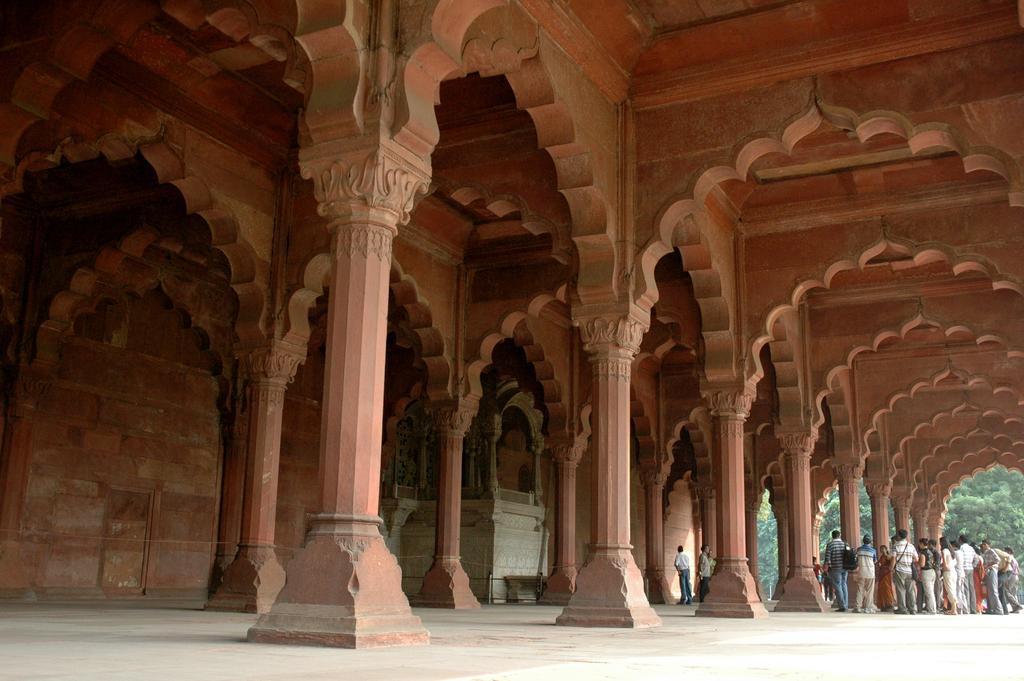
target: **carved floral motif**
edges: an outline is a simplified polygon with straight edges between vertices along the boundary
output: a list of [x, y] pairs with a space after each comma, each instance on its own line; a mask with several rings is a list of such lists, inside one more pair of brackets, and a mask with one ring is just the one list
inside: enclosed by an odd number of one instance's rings
[[278, 348], [270, 347], [252, 351], [243, 358], [243, 369], [247, 375], [256, 380], [266, 380], [289, 383], [293, 380], [299, 366], [304, 360], [303, 356]]
[[817, 433], [809, 432], [788, 432], [777, 435], [781, 448], [786, 455], [801, 453], [805, 453], [809, 457], [814, 448], [817, 438]]
[[371, 224], [346, 224], [344, 225], [335, 225], [335, 252], [340, 255], [344, 255], [350, 259], [358, 255], [367, 260], [371, 255], [383, 262], [390, 262], [392, 255], [393, 232], [388, 228]]

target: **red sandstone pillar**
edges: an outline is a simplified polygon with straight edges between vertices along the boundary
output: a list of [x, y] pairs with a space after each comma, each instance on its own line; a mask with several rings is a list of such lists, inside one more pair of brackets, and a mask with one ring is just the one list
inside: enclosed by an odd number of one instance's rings
[[775, 612], [828, 612], [828, 607], [824, 601], [813, 569], [812, 558], [817, 552], [817, 547], [812, 546], [812, 510], [810, 468], [810, 460], [817, 434], [803, 432], [779, 434], [779, 439], [782, 446], [785, 470], [787, 499], [789, 510], [790, 562], [782, 594], [776, 607]]
[[248, 413], [247, 399], [240, 397], [235, 400], [229, 440], [225, 448], [221, 488], [220, 511], [218, 529], [217, 548], [213, 577], [211, 581], [211, 594], [216, 592], [224, 580], [225, 571], [234, 562], [240, 541], [243, 504], [246, 472]]
[[[812, 522], [812, 550], [816, 551], [816, 552], [820, 550], [821, 542], [821, 518], [815, 517]], [[822, 556], [818, 555], [819, 563]]]
[[928, 528], [926, 518], [926, 508], [912, 508], [913, 528], [913, 534], [915, 542], [919, 542], [922, 538], [930, 538], [928, 534]]
[[612, 315], [591, 316], [579, 321], [584, 346], [593, 367], [592, 504], [592, 545], [587, 561], [577, 578], [576, 591], [555, 623], [569, 626], [646, 627], [660, 625], [660, 620], [647, 601], [641, 573], [633, 558], [630, 540], [630, 393], [631, 364], [649, 321], [647, 314], [631, 309], [624, 316]]
[[557, 512], [555, 542], [556, 558], [552, 573], [548, 580], [541, 602], [552, 605], [567, 605], [574, 591], [578, 572], [576, 565], [576, 500], [577, 468], [585, 450], [583, 444], [561, 444], [552, 446], [551, 451], [556, 467]]
[[888, 544], [892, 534], [889, 527], [888, 511], [890, 502], [891, 485], [884, 482], [869, 482], [866, 486], [871, 503], [873, 543], [877, 547]]
[[713, 423], [712, 451], [714, 459], [714, 471], [717, 478], [717, 515], [719, 546], [715, 571], [710, 583], [710, 593], [697, 609], [696, 616], [759, 618], [767, 616], [767, 612], [760, 600], [754, 580], [749, 569], [746, 551], [746, 535], [744, 467], [744, 442], [743, 425], [749, 413], [753, 394], [743, 386], [738, 388], [711, 391], [706, 396]]
[[746, 501], [746, 548], [749, 570], [756, 586], [759, 600], [764, 600], [763, 588], [759, 576], [759, 544], [757, 519], [761, 504], [761, 497], [754, 495], [748, 495]]
[[251, 352], [242, 359], [243, 373], [247, 379], [247, 448], [245, 482], [238, 553], [226, 570], [222, 582], [208, 605], [209, 609], [264, 613], [269, 610], [285, 582], [285, 572], [276, 555], [275, 537], [282, 417], [286, 386], [293, 378], [302, 358], [301, 354], [274, 341], [269, 347]]
[[705, 545], [709, 546], [713, 557], [717, 556], [718, 537], [717, 524], [717, 514], [715, 490], [710, 483], [702, 484], [695, 487], [700, 509], [700, 517], [701, 521], [700, 534], [701, 541], [697, 552]]
[[35, 596], [24, 562], [22, 551], [21, 523], [31, 461], [33, 424], [36, 410], [52, 385], [49, 377], [22, 367], [14, 384], [5, 427], [0, 472], [0, 598], [34, 600]]
[[407, 152], [392, 143], [368, 154], [310, 156], [320, 150], [306, 150], [301, 162], [304, 177], [312, 177], [320, 214], [330, 219], [332, 266], [328, 279], [329, 292], [320, 449], [320, 509], [313, 518], [306, 543], [289, 564], [286, 583], [270, 611], [262, 616], [247, 634], [252, 641], [358, 647], [427, 643], [429, 637], [418, 617], [413, 616], [401, 584], [401, 569], [380, 535], [379, 505], [386, 324], [392, 244], [399, 222], [407, 220], [416, 193], [426, 188], [430, 175], [406, 159]]
[[894, 511], [895, 530], [907, 530], [909, 538], [911, 535], [911, 520], [909, 496], [904, 493], [900, 494], [893, 492], [891, 500]]
[[461, 529], [462, 466], [463, 440], [479, 405], [468, 400], [455, 400], [450, 402], [431, 406], [430, 411], [437, 432], [440, 456], [434, 562], [424, 577], [416, 605], [452, 609], [471, 609], [481, 607], [471, 589], [469, 579], [461, 563], [460, 533]]
[[860, 523], [859, 486], [861, 479], [862, 468], [856, 464], [845, 463], [833, 465], [834, 470], [838, 483], [840, 507], [841, 531], [843, 539], [852, 546], [859, 546], [861, 538]]
[[659, 467], [652, 469], [643, 469], [641, 474], [645, 495], [645, 529], [646, 571], [648, 590], [648, 601], [652, 604], [662, 604], [674, 602], [671, 596], [666, 579], [664, 540], [664, 487], [667, 480], [667, 472]]
[[933, 516], [929, 516], [927, 525], [929, 532], [928, 539], [934, 539], [937, 543], [941, 536], [942, 528], [939, 519]]

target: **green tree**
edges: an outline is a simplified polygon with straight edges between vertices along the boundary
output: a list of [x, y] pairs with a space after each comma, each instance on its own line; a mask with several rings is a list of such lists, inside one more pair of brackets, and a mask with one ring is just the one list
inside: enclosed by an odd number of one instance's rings
[[778, 563], [777, 524], [769, 502], [769, 493], [765, 491], [757, 517], [758, 539], [758, 560], [759, 576], [763, 594], [766, 599], [772, 594], [778, 579]]
[[987, 537], [998, 547], [1011, 546], [1018, 555], [1024, 548], [1024, 475], [1017, 471], [1011, 471], [1002, 466], [998, 466], [979, 473], [957, 486], [953, 491], [947, 504], [947, 512], [944, 532], [946, 536], [968, 535], [973, 542]]

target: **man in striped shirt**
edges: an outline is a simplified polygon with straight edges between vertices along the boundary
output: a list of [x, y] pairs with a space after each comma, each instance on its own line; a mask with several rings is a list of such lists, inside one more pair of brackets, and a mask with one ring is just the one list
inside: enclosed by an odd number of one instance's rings
[[895, 614], [916, 614], [916, 586], [913, 576], [913, 565], [919, 560], [919, 555], [913, 544], [908, 539], [908, 533], [906, 529], [900, 529], [897, 534], [897, 540], [893, 547], [892, 552], [895, 558], [894, 580], [897, 602]]
[[847, 547], [846, 543], [841, 539], [839, 530], [834, 530], [831, 534], [831, 540], [825, 547], [824, 560], [829, 566], [828, 574], [833, 584], [839, 612], [846, 612], [848, 608], [847, 573], [844, 567], [844, 552]]

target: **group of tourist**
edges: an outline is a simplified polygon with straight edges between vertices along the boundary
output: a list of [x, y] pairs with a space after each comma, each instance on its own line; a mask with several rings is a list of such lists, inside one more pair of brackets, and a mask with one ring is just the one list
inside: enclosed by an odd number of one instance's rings
[[[949, 615], [984, 613], [998, 615], [1020, 612], [1019, 591], [1019, 564], [1011, 547], [997, 548], [984, 539], [976, 547], [965, 534], [952, 541], [943, 536], [940, 540], [921, 538], [916, 545], [908, 539], [908, 532], [901, 528], [888, 545], [873, 546], [871, 537], [865, 536], [860, 546], [854, 549], [845, 542], [838, 530], [833, 531], [820, 563], [813, 557], [814, 570], [825, 596], [839, 612], [853, 611], [862, 613], [891, 612], [898, 614], [938, 614], [940, 610]], [[853, 586], [852, 609], [847, 580], [852, 577]]]

